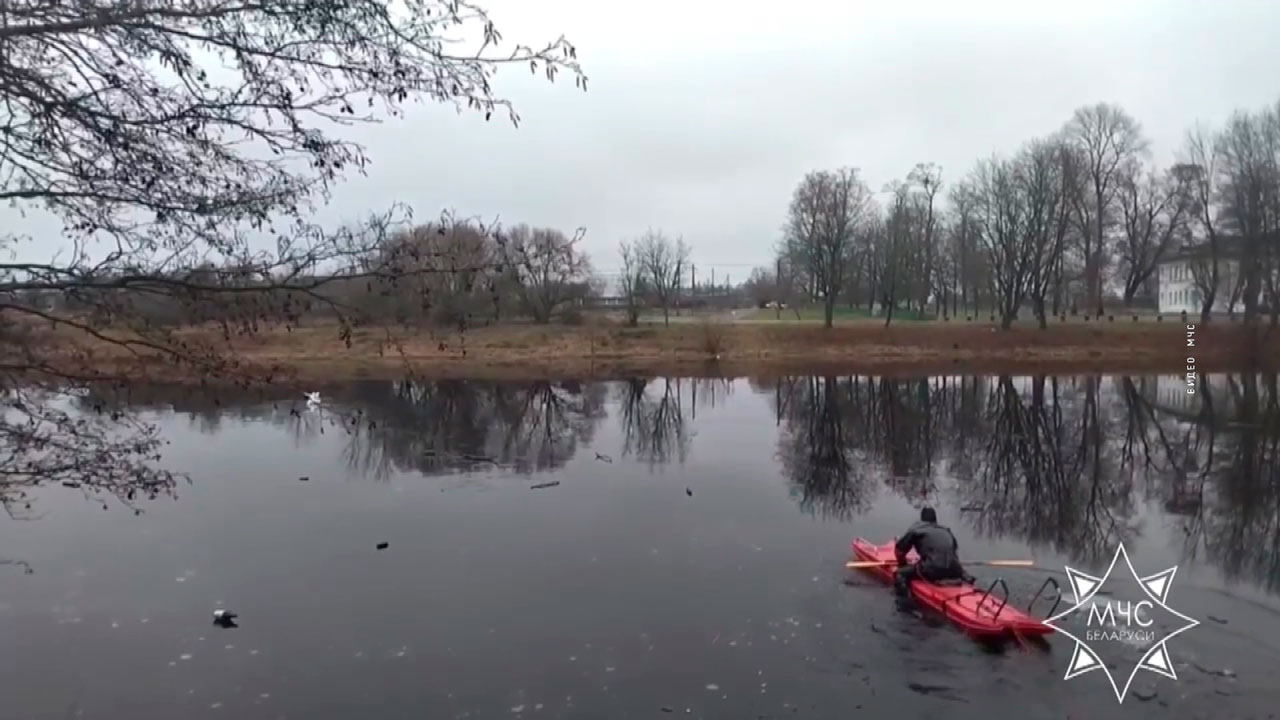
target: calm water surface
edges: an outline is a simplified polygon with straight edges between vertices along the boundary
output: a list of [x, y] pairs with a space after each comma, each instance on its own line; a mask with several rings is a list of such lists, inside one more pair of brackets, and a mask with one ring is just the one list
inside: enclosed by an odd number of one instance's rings
[[[595, 384], [371, 383], [328, 388], [318, 410], [296, 396], [212, 397], [162, 388], [127, 400], [171, 439], [163, 463], [190, 476], [156, 499], [121, 499], [52, 486], [0, 517], [0, 559], [30, 563], [0, 566], [0, 716], [7, 718], [697, 718], [993, 717], [1276, 717], [1280, 693], [1271, 677], [1280, 660], [1280, 414], [1274, 376], [1212, 376], [1194, 397], [1174, 378], [788, 378], [777, 381], [659, 379]], [[1169, 603], [1202, 623], [1169, 643], [1177, 680], [1141, 672], [1122, 706], [1100, 672], [1063, 681], [1073, 644], [1060, 635], [1047, 648], [986, 648], [930, 618], [896, 610], [888, 588], [844, 568], [853, 536], [885, 540], [902, 531], [927, 501], [956, 532], [966, 558], [1033, 558], [1042, 569], [972, 568], [981, 580], [1003, 577], [1022, 604], [1065, 564], [1101, 573], [1122, 540], [1142, 574], [1178, 565]], [[216, 606], [240, 612], [238, 629], [210, 624]], [[1140, 655], [1113, 654], [1121, 682]], [[108, 410], [118, 399], [89, 397], [82, 405]]]

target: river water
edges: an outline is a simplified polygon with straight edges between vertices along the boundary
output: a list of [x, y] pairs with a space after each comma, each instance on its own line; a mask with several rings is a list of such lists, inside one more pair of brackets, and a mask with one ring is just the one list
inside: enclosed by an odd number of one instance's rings
[[[1179, 378], [1077, 377], [658, 379], [600, 383], [363, 383], [322, 388], [319, 407], [294, 394], [240, 396], [157, 388], [125, 398], [89, 396], [77, 401], [84, 413], [128, 411], [158, 426], [169, 441], [160, 464], [182, 474], [154, 495], [50, 485], [7, 498], [0, 526], [0, 637], [0, 716], [7, 718], [696, 718], [993, 717], [1276, 717], [1280, 692], [1269, 673], [1280, 661], [1280, 403], [1275, 376], [1225, 375], [1205, 377], [1193, 396]], [[927, 502], [954, 531], [965, 559], [1034, 559], [1037, 568], [970, 568], [985, 583], [1003, 577], [1015, 602], [1024, 606], [1047, 576], [1068, 585], [1064, 565], [1102, 576], [1121, 542], [1140, 576], [1177, 566], [1166, 605], [1200, 622], [1166, 644], [1176, 679], [1139, 670], [1122, 704], [1102, 671], [1063, 680], [1075, 644], [1062, 634], [1042, 646], [982, 646], [929, 615], [897, 609], [888, 588], [844, 565], [855, 535], [883, 542], [902, 532]], [[1113, 643], [1095, 649], [1122, 686], [1145, 648]], [[1143, 616], [1158, 635], [1178, 629], [1176, 615]], [[238, 628], [212, 625], [215, 607], [239, 612]]]

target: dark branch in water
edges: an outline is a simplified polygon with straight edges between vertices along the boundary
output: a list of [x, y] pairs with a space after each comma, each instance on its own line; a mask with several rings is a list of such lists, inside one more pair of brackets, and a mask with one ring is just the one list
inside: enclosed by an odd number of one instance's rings
[[34, 570], [29, 563], [25, 561], [0, 559], [0, 566], [13, 565], [19, 566], [23, 568], [23, 573], [29, 575], [34, 574]]

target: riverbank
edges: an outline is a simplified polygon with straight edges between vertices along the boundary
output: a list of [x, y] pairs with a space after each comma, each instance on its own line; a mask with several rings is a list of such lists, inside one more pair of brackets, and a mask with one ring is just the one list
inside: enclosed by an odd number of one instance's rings
[[[1255, 336], [1240, 325], [1205, 325], [1194, 330], [1194, 347], [1188, 348], [1184, 324], [1116, 323], [1002, 330], [990, 325], [914, 323], [886, 328], [879, 324], [849, 324], [828, 329], [809, 324], [689, 322], [670, 325], [643, 325], [633, 328], [610, 325], [571, 326], [515, 324], [480, 327], [461, 332], [422, 329], [362, 328], [352, 332], [349, 346], [340, 337], [337, 325], [320, 324], [287, 330], [277, 329], [226, 339], [209, 329], [193, 328], [178, 331], [176, 338], [192, 346], [232, 352], [244, 363], [259, 368], [276, 367], [275, 376], [315, 381], [413, 376], [424, 378], [604, 378], [640, 375], [684, 375], [867, 374], [904, 375], [970, 373], [1184, 373], [1191, 356], [1198, 372], [1243, 370], [1258, 366], [1275, 366], [1280, 357], [1280, 333], [1269, 336], [1260, 328]], [[141, 355], [104, 343], [92, 350], [92, 361], [98, 369], [140, 370], [150, 379], [199, 380], [144, 351]]]

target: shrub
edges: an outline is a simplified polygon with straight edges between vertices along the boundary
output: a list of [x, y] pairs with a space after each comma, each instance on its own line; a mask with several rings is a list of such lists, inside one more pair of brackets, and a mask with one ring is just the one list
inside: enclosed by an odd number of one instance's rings
[[702, 321], [702, 344], [704, 352], [709, 356], [718, 358], [724, 349], [726, 333], [725, 327], [722, 324], [707, 320]]

